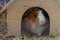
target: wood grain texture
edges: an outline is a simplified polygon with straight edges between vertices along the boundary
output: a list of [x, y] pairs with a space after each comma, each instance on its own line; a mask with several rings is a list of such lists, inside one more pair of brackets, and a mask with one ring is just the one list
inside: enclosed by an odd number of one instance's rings
[[13, 1], [13, 2], [10, 6], [9, 4], [8, 11], [8, 20], [7, 18], [8, 22], [8, 35], [20, 35], [21, 31], [20, 28], [21, 30], [21, 20], [23, 15], [26, 10], [32, 7], [36, 6], [40, 7], [44, 9], [48, 12], [50, 19], [50, 35], [56, 35], [54, 36], [60, 35], [60, 1], [59, 0], [57, 1], [53, 0], [55, 1], [51, 0], [50, 2], [50, 0], [44, 1], [36, 0], [38, 1], [34, 0], [28, 0], [30, 1], [26, 0], [17, 0]]

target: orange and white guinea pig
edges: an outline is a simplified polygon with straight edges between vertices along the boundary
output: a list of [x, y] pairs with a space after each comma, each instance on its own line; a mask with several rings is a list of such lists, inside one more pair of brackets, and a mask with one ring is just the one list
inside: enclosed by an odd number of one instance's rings
[[[21, 29], [22, 35], [25, 34], [31, 36], [35, 35], [38, 36], [44, 35], [48, 35], [49, 31], [48, 33], [49, 29], [48, 30], [49, 27], [48, 26], [47, 19], [43, 13], [43, 10], [41, 10], [37, 8], [35, 8], [37, 9], [33, 8], [29, 10], [23, 15], [22, 22], [21, 26], [22, 24]], [[46, 24], [47, 24], [47, 25], [46, 26]]]

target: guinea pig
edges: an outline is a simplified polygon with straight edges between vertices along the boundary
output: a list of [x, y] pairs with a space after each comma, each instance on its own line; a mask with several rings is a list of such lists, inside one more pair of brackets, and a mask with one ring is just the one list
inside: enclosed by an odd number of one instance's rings
[[32, 9], [31, 9], [24, 15], [23, 16], [21, 29], [22, 35], [24, 34], [28, 36], [37, 36], [48, 35], [48, 29], [49, 31], [48, 27], [49, 29], [48, 25], [47, 21], [48, 21], [43, 13], [43, 10], [38, 9], [36, 8], [37, 9], [34, 8]]

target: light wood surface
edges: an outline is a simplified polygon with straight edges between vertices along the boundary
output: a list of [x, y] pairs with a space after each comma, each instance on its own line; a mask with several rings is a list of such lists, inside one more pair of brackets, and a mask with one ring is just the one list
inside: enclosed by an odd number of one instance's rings
[[60, 0], [55, 1], [57, 0], [42, 0], [44, 1], [40, 0], [15, 0], [10, 4], [12, 5], [9, 5], [7, 9], [8, 9], [8, 16], [7, 14], [8, 18], [7, 16], [8, 28], [8, 35], [20, 35], [21, 33], [21, 20], [23, 15], [26, 10], [32, 7], [36, 7], [34, 6], [40, 7], [47, 11], [48, 15], [49, 13], [50, 21], [50, 35], [57, 35], [55, 36], [60, 35]]

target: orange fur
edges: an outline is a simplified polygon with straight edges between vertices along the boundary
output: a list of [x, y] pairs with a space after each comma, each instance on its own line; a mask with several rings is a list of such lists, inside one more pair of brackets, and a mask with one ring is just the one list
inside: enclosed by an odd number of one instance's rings
[[[30, 15], [25, 18], [25, 19], [29, 21], [30, 21], [31, 26], [31, 30], [37, 29], [36, 28], [37, 26], [39, 22], [38, 23], [38, 18], [37, 17], [38, 13], [37, 12], [39, 11], [35, 10], [29, 14]], [[34, 17], [35, 14], [36, 17]], [[27, 24], [29, 24], [28, 22]]]

